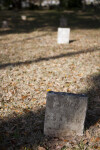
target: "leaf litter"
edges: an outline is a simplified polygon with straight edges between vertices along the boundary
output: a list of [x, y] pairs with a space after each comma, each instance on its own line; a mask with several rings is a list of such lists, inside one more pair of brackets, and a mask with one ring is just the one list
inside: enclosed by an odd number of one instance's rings
[[[100, 68], [100, 37], [98, 33], [100, 30], [92, 30], [71, 30], [71, 40], [76, 40], [68, 45], [57, 45], [57, 32], [41, 31], [35, 31], [30, 33], [10, 34], [3, 35], [0, 42], [0, 125], [0, 141], [1, 149], [31, 149], [46, 150], [44, 149], [57, 150], [71, 149], [76, 150], [85, 149], [89, 150], [94, 149], [100, 149], [100, 110]], [[55, 138], [45, 137], [43, 134], [43, 128], [47, 91], [51, 91], [49, 90], [62, 92], [81, 93], [85, 93], [89, 95], [89, 102], [88, 117], [90, 117], [90, 120], [87, 121], [88, 124], [86, 128], [82, 137]], [[98, 116], [99, 116], [97, 121], [93, 125], [91, 119], [96, 118]], [[98, 78], [95, 79], [96, 75]]]

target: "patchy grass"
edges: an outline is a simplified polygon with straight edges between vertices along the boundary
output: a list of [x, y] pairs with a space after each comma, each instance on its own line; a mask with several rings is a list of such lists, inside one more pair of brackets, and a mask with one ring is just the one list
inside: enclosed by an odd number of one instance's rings
[[[50, 11], [28, 11], [14, 12], [8, 11], [6, 12], [0, 12], [0, 21], [8, 20], [9, 25], [9, 29], [0, 29], [0, 35], [1, 33], [0, 42], [0, 145], [1, 149], [35, 149], [43, 149], [43, 148], [52, 150], [55, 149], [63, 150], [67, 149], [72, 150], [88, 149], [86, 150], [94, 149], [100, 149], [100, 29], [99, 14], [92, 12], [80, 12], [68, 11], [62, 12]], [[87, 115], [84, 134], [82, 137], [53, 138], [45, 137], [43, 134], [43, 129], [45, 109], [46, 99], [46, 94], [49, 89], [55, 91], [78, 93], [84, 93], [89, 95], [89, 101]], [[69, 25], [71, 28], [70, 45], [57, 45], [57, 28], [59, 24], [59, 18], [62, 13], [68, 18]], [[27, 15], [27, 21], [21, 21], [21, 15]]]

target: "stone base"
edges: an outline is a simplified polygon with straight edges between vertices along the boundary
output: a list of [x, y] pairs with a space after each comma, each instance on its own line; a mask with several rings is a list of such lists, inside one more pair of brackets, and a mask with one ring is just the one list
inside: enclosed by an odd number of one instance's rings
[[60, 44], [69, 44], [70, 30], [70, 28], [58, 28], [58, 36], [57, 43]]
[[79, 136], [83, 135], [84, 125], [86, 115], [87, 105], [88, 97], [84, 95], [74, 94], [67, 93], [61, 92], [53, 92], [51, 91], [47, 93], [47, 97], [46, 110], [45, 115], [44, 130], [44, 134], [49, 136], [56, 137], [62, 136], [64, 137], [68, 136], [79, 135]]

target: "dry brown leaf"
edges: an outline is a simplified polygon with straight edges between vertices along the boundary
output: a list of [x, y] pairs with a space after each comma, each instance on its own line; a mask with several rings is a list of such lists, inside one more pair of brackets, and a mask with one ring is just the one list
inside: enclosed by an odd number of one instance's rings
[[91, 136], [90, 135], [89, 131], [87, 129], [86, 132], [86, 136], [89, 140]]
[[30, 110], [28, 109], [24, 109], [22, 110], [26, 113], [30, 112]]
[[22, 100], [26, 99], [28, 96], [29, 95], [24, 95], [26, 96], [22, 96]]
[[86, 139], [82, 142], [85, 144], [87, 144], [88, 140]]
[[94, 147], [95, 149], [100, 150], [100, 146], [99, 148], [96, 144]]
[[94, 142], [95, 138], [93, 137], [91, 137], [90, 141], [91, 143]]
[[69, 140], [64, 139], [64, 142], [69, 142]]
[[39, 89], [35, 89], [35, 91], [39, 91]]
[[66, 82], [65, 84], [68, 88], [71, 84], [70, 82]]
[[13, 82], [15, 83], [12, 83], [13, 86], [16, 87], [17, 83]]
[[83, 74], [78, 74], [79, 77], [83, 76], [81, 75]]
[[100, 142], [100, 137], [97, 137], [95, 140], [95, 142]]
[[31, 84], [27, 84], [31, 87], [34, 85]]
[[41, 104], [46, 105], [46, 101]]
[[33, 97], [32, 101], [36, 101], [38, 99], [34, 98]]
[[20, 113], [19, 110], [15, 109], [17, 110], [14, 110], [15, 113]]

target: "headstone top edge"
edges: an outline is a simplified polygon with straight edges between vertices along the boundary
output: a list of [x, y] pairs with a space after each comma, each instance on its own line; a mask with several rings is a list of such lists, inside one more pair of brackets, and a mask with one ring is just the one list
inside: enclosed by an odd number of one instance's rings
[[60, 95], [64, 96], [62, 95], [67, 96], [71, 96], [84, 97], [88, 98], [89, 97], [85, 94], [79, 94], [71, 93], [63, 92], [59, 92], [49, 91], [48, 93], [47, 91], [47, 96], [52, 95]]
[[65, 29], [70, 30], [70, 27], [58, 27], [58, 29]]

